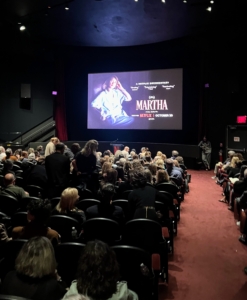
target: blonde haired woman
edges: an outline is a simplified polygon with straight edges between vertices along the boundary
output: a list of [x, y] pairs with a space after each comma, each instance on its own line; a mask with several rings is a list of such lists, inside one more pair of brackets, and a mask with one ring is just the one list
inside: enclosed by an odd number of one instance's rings
[[75, 219], [81, 224], [86, 220], [86, 218], [84, 212], [80, 210], [75, 206], [78, 200], [79, 200], [78, 189], [69, 187], [64, 190], [61, 195], [60, 201], [57, 205], [53, 213], [54, 214], [61, 214], [66, 215]]
[[50, 299], [57, 300], [61, 299], [66, 292], [64, 285], [56, 270], [56, 261], [52, 244], [46, 237], [39, 236], [32, 238], [24, 244], [17, 257], [15, 264], [16, 271], [12, 271], [8, 273], [4, 280], [1, 291], [3, 294], [16, 296], [36, 300]]
[[162, 158], [158, 159], [157, 158], [156, 164], [158, 169], [164, 169], [164, 162]]

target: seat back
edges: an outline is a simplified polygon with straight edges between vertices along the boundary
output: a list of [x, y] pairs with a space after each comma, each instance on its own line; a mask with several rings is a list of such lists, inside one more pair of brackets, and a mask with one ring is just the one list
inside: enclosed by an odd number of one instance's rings
[[3, 255], [4, 258], [0, 261], [0, 278], [3, 280], [7, 273], [15, 269], [15, 261], [22, 247], [27, 241], [28, 240], [20, 239], [15, 239], [17, 240], [12, 240], [4, 244], [3, 247], [2, 251]]
[[52, 209], [54, 209], [60, 201], [61, 198], [59, 197], [56, 197], [49, 199], [51, 203]]
[[41, 187], [34, 185], [27, 185], [26, 187], [26, 191], [28, 192], [30, 196], [35, 197], [42, 198], [44, 193], [44, 191]]
[[18, 212], [13, 215], [12, 214], [11, 220], [11, 224], [12, 228], [19, 226], [24, 226], [28, 223], [27, 216], [27, 212]]
[[159, 191], [163, 196], [164, 200], [162, 202], [166, 205], [171, 209], [172, 209], [173, 205], [173, 200], [174, 198], [172, 194], [168, 192], [164, 191]]
[[125, 216], [125, 220], [128, 220], [129, 218], [129, 207], [128, 200], [122, 199], [116, 199], [118, 200], [114, 200], [112, 203], [113, 205], [121, 207], [123, 211]]
[[164, 191], [169, 193], [173, 195], [174, 198], [176, 198], [178, 191], [178, 187], [175, 185], [171, 183], [161, 183], [156, 185], [156, 189], [160, 191]]
[[146, 250], [151, 253], [159, 252], [159, 247], [160, 243], [164, 241], [162, 234], [162, 230], [161, 225], [157, 222], [152, 220], [146, 219], [135, 219], [137, 220], [132, 220], [126, 223], [124, 227], [123, 232], [122, 239], [124, 244], [142, 248]]
[[[116, 255], [118, 263], [120, 268], [121, 280], [127, 281], [128, 284], [128, 288], [132, 290], [137, 293], [140, 299], [146, 299], [148, 300], [153, 299], [151, 294], [155, 291], [153, 290], [158, 288], [158, 285], [154, 286], [154, 281], [152, 277], [152, 273], [151, 256], [148, 252], [140, 248], [131, 246], [123, 245], [118, 246], [113, 246], [112, 248]], [[140, 266], [143, 263], [149, 270], [151, 276], [145, 276], [142, 274]]]
[[57, 265], [58, 274], [62, 277], [64, 282], [69, 286], [70, 286], [71, 282], [76, 278], [76, 274], [79, 260], [83, 250], [85, 246], [85, 244], [69, 242], [65, 243], [62, 243], [56, 246], [55, 249], [55, 253], [56, 259], [58, 266]]
[[24, 185], [24, 181], [22, 177], [17, 176], [15, 182], [16, 185], [20, 187], [23, 187]]
[[72, 229], [74, 226], [78, 233], [79, 231], [79, 222], [75, 219], [71, 217], [63, 215], [55, 215], [51, 216], [48, 224], [49, 226], [50, 227], [58, 232], [61, 236], [61, 241], [64, 242], [71, 242], [73, 239], [72, 233]]
[[87, 220], [83, 225], [83, 237], [86, 242], [89, 241], [96, 239], [100, 240], [112, 245], [116, 243], [116, 241], [120, 239], [120, 229], [119, 224], [115, 221], [110, 219], [104, 218], [92, 218], [94, 219]]
[[0, 211], [10, 216], [14, 214], [20, 206], [18, 201], [15, 197], [8, 195], [0, 195]]
[[92, 206], [100, 204], [100, 201], [95, 199], [82, 199], [84, 200], [80, 200], [76, 205], [76, 207], [85, 212], [87, 209], [88, 208]]
[[94, 198], [93, 194], [91, 190], [84, 188], [86, 189], [78, 189], [78, 193], [80, 197], [80, 199], [92, 199]]
[[121, 196], [122, 199], [128, 200], [129, 194], [133, 191], [131, 190], [127, 190], [123, 192]]
[[16, 296], [12, 295], [7, 295], [1, 294], [0, 296], [0, 300], [29, 300], [31, 299]]

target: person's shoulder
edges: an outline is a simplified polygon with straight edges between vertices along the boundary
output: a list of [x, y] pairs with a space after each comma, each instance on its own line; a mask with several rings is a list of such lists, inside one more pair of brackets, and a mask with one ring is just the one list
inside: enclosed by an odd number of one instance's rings
[[87, 207], [86, 213], [93, 213], [98, 211], [98, 205], [94, 205], [92, 206], [88, 208]]

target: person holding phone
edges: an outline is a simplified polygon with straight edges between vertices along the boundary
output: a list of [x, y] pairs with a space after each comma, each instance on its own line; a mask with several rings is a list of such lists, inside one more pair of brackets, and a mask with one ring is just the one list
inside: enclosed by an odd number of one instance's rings
[[131, 124], [134, 120], [134, 118], [127, 115], [127, 114], [123, 109], [122, 105], [124, 101], [131, 101], [132, 99], [131, 95], [125, 90], [120, 82], [116, 76], [112, 76], [104, 82], [103, 87], [103, 91], [92, 101], [91, 106], [99, 111], [101, 116], [102, 121], [106, 122], [111, 125], [126, 125]]

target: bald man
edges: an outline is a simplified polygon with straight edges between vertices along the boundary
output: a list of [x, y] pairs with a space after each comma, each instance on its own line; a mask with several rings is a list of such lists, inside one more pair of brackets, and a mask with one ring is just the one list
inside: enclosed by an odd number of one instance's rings
[[24, 189], [15, 185], [15, 175], [11, 173], [9, 173], [5, 175], [4, 180], [4, 184], [5, 188], [0, 192], [1, 195], [9, 195], [14, 197], [19, 201], [21, 201], [21, 199], [29, 196], [28, 192], [24, 191]]

